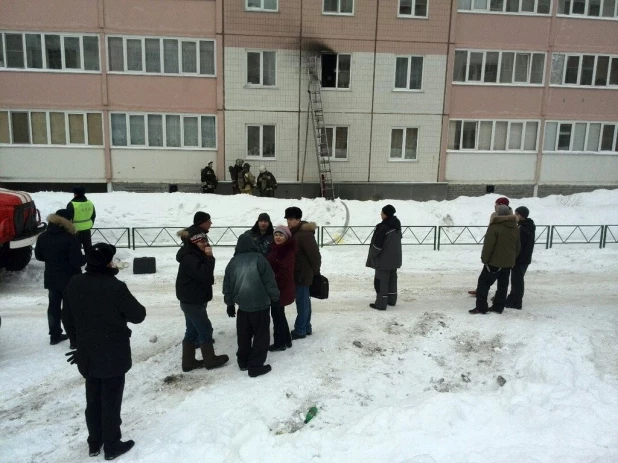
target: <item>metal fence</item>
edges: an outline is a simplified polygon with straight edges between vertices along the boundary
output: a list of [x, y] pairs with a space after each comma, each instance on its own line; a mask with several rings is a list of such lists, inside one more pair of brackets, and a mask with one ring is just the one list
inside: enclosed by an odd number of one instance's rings
[[[441, 246], [450, 245], [483, 245], [485, 234], [488, 226], [438, 226], [437, 251]], [[550, 234], [551, 226], [545, 225], [537, 225], [535, 235], [535, 244], [544, 244], [546, 249], [551, 247], [551, 239]]]
[[[181, 240], [177, 233], [185, 227], [136, 227], [132, 229], [132, 239], [133, 249], [149, 247], [177, 247], [181, 245]], [[214, 246], [225, 246], [232, 247], [236, 245], [239, 236], [250, 228], [249, 226], [232, 226], [230, 227], [211, 227], [208, 234], [210, 244]]]
[[[331, 226], [322, 226], [320, 236], [320, 244], [323, 248], [324, 246], [343, 245], [366, 245], [370, 243], [375, 227], [373, 226], [347, 226], [343, 227]], [[402, 226], [402, 245], [431, 245], [436, 250], [436, 226]]]
[[618, 225], [605, 225], [603, 237], [603, 248], [608, 244], [618, 244]]
[[[129, 228], [93, 228], [91, 230], [91, 239], [93, 243], [100, 242], [105, 242], [113, 245], [118, 248], [131, 248], [130, 232]], [[123, 241], [126, 240], [126, 243]]]
[[553, 225], [551, 228], [549, 248], [550, 248], [555, 244], [598, 244], [599, 248], [604, 248], [604, 231], [607, 226], [599, 225]]

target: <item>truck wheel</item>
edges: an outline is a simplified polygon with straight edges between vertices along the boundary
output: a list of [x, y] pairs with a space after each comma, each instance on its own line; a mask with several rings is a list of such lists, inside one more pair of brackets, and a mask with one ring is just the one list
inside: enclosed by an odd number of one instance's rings
[[20, 271], [24, 269], [31, 260], [32, 252], [32, 246], [28, 246], [23, 248], [4, 250], [4, 251], [0, 260], [0, 267], [4, 267], [8, 271]]

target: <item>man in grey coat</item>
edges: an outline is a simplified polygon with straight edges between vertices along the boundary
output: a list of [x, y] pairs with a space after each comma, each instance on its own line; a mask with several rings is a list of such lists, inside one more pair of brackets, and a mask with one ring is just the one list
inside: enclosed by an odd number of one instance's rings
[[381, 212], [382, 222], [376, 226], [370, 245], [366, 266], [375, 269], [374, 286], [377, 294], [375, 303], [370, 304], [370, 307], [379, 310], [386, 310], [387, 305], [395, 306], [397, 298], [397, 269], [401, 267], [402, 261], [401, 224], [398, 218], [394, 215], [396, 211], [392, 205], [385, 205]]

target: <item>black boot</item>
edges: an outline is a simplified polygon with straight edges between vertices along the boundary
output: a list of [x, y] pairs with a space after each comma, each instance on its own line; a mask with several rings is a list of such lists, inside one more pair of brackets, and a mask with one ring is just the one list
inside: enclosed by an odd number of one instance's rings
[[99, 455], [101, 450], [102, 444], [96, 443], [88, 443], [89, 449], [89, 455], [90, 457], [94, 457]]
[[270, 345], [268, 350], [271, 352], [280, 351], [285, 351], [286, 349], [286, 345], [280, 346], [273, 344], [271, 345]]
[[269, 373], [272, 369], [270, 365], [263, 365], [261, 366], [249, 368], [248, 373], [249, 376], [253, 378], [256, 377]]
[[69, 339], [68, 335], [66, 334], [62, 334], [57, 337], [51, 337], [50, 340], [50, 345], [55, 345], [68, 339]]
[[104, 448], [105, 460], [112, 460], [125, 453], [129, 451], [136, 444], [132, 439], [127, 441], [119, 441], [113, 444], [106, 444]]

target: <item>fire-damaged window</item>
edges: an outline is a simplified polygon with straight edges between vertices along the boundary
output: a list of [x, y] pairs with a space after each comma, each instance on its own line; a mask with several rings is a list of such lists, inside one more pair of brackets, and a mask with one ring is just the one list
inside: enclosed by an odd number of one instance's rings
[[352, 15], [354, 11], [354, 0], [323, 0], [323, 14], [331, 14], [348, 15]]
[[329, 88], [348, 89], [350, 88], [351, 66], [351, 54], [343, 54], [323, 53], [321, 57], [321, 66], [322, 70], [321, 83], [322, 88]]

